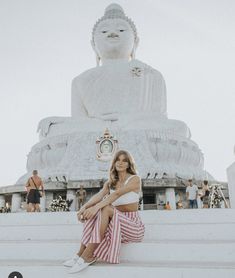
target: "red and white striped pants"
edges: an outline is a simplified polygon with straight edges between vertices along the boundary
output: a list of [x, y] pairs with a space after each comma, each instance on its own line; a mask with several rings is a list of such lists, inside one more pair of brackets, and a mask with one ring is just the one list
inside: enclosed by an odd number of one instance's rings
[[138, 242], [142, 241], [144, 234], [145, 228], [140, 218], [138, 211], [134, 212], [121, 212], [114, 208], [114, 213], [112, 218], [108, 226], [103, 239], [101, 241], [100, 234], [101, 210], [99, 210], [95, 216], [91, 219], [87, 220], [84, 224], [82, 239], [82, 243], [86, 246], [90, 243], [100, 243], [94, 253], [94, 256], [100, 259], [110, 263], [119, 263], [119, 259], [120, 253], [121, 243]]

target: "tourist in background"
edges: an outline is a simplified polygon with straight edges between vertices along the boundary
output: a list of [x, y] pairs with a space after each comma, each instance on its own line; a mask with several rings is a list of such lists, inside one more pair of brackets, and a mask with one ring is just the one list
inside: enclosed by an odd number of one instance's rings
[[34, 169], [32, 174], [33, 174], [28, 180], [25, 186], [26, 186], [27, 194], [27, 212], [40, 212], [40, 199], [44, 194], [44, 188], [42, 180], [38, 175], [38, 171]]
[[189, 179], [188, 181], [188, 185], [186, 189], [186, 195], [188, 202], [189, 207], [190, 209], [197, 208], [198, 208], [197, 200], [198, 194], [198, 187], [194, 184], [192, 183], [192, 179]]
[[177, 203], [177, 209], [184, 209], [183, 203], [180, 199]]
[[169, 201], [167, 201], [167, 202], [164, 208], [166, 209], [164, 210], [171, 210], [171, 207]]
[[64, 266], [72, 267], [68, 273], [75, 273], [80, 271], [87, 267], [98, 259], [111, 263], [119, 263], [119, 258], [121, 243], [136, 242], [142, 241], [145, 229], [138, 213], [139, 195], [141, 188], [141, 180], [136, 171], [133, 159], [127, 151], [120, 150], [115, 155], [111, 164], [109, 175], [109, 179], [104, 185], [100, 192], [91, 198], [78, 212], [78, 221], [85, 222], [84, 226], [80, 249], [76, 255], [68, 261], [64, 262]]
[[78, 189], [76, 193], [78, 196], [78, 209], [80, 209], [84, 204], [86, 200], [86, 191], [83, 187], [83, 185], [81, 185], [79, 191]]
[[203, 194], [202, 190], [199, 189], [198, 191], [197, 202], [198, 208], [201, 209], [203, 208], [202, 198]]
[[203, 195], [202, 196], [203, 208], [209, 208], [209, 198], [210, 192], [209, 185], [207, 180], [204, 180], [203, 183], [202, 187], [202, 191]]

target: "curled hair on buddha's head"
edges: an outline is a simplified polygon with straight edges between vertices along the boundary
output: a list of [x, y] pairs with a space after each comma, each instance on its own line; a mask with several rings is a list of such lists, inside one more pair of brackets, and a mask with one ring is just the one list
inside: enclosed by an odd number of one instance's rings
[[[122, 7], [118, 4], [110, 4], [105, 10], [104, 14], [95, 24], [92, 31], [92, 37], [91, 44], [94, 51], [96, 55], [96, 65], [100, 67], [100, 63], [102, 60], [101, 54], [97, 48], [97, 45], [96, 36], [102, 32], [103, 33], [109, 33], [109, 36], [111, 36], [110, 30], [113, 28], [109, 29], [111, 27], [105, 27], [105, 30], [99, 30], [100, 26], [104, 25], [101, 23], [109, 21], [108, 22], [108, 26], [110, 23], [110, 21], [116, 22], [123, 22], [123, 21], [128, 24], [133, 34], [133, 42], [132, 49], [130, 49], [130, 53], [128, 53], [129, 57], [129, 61], [135, 59], [135, 53], [139, 43], [139, 38], [138, 36], [136, 27], [133, 21], [128, 17], [126, 15]], [[126, 30], [118, 30], [122, 32]], [[128, 42], [129, 45], [132, 42]], [[117, 31], [112, 31], [115, 32]]]
[[95, 24], [92, 31], [92, 40], [94, 43], [94, 38], [96, 30], [99, 24], [104, 21], [108, 19], [121, 19], [126, 21], [130, 26], [133, 32], [135, 40], [136, 42], [138, 39], [137, 30], [135, 25], [133, 21], [129, 18], [128, 18], [124, 12], [123, 8], [118, 4], [113, 4], [115, 3], [111, 4], [106, 7], [104, 15], [99, 19], [98, 20]]
[[128, 164], [127, 173], [131, 174], [132, 175], [136, 175], [137, 173], [137, 172], [134, 160], [130, 153], [128, 151], [124, 150], [120, 150], [116, 152], [111, 163], [111, 165], [109, 173], [109, 182], [108, 180], [109, 186], [110, 188], [114, 189], [119, 179], [118, 175], [118, 171], [116, 169], [116, 165], [115, 167], [116, 162], [121, 155], [124, 155], [127, 160]]

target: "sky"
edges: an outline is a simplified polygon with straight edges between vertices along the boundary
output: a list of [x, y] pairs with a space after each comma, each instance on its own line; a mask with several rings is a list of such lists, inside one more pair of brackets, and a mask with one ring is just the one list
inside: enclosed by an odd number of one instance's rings
[[[124, 8], [126, 14], [135, 22], [140, 39], [140, 43], [136, 53], [136, 58], [150, 65], [162, 73], [166, 81], [167, 91], [168, 117], [183, 121], [191, 128], [192, 137], [204, 154], [206, 170], [218, 180], [227, 181], [226, 168], [234, 162], [235, 126], [235, 1], [231, 0], [126, 0], [120, 1], [115, 1]], [[71, 96], [71, 80], [84, 71], [95, 66], [95, 56], [90, 45], [91, 31], [95, 22], [103, 15], [105, 7], [113, 2], [102, 0], [0, 0], [0, 128], [1, 132], [0, 143], [0, 186], [12, 185], [25, 173], [27, 156], [32, 146], [38, 142], [37, 125], [40, 120], [48, 116], [70, 116]]]

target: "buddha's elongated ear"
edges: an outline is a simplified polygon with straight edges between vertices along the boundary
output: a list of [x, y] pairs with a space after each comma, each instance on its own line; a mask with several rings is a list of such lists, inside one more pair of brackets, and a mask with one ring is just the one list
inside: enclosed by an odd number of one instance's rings
[[98, 54], [95, 46], [94, 40], [91, 40], [91, 45], [93, 50], [94, 50], [96, 57], [96, 66], [98, 67], [100, 65], [100, 61], [101, 59]]
[[135, 57], [136, 50], [139, 44], [139, 37], [136, 37], [132, 51], [130, 55], [130, 57], [132, 60], [136, 58]]

